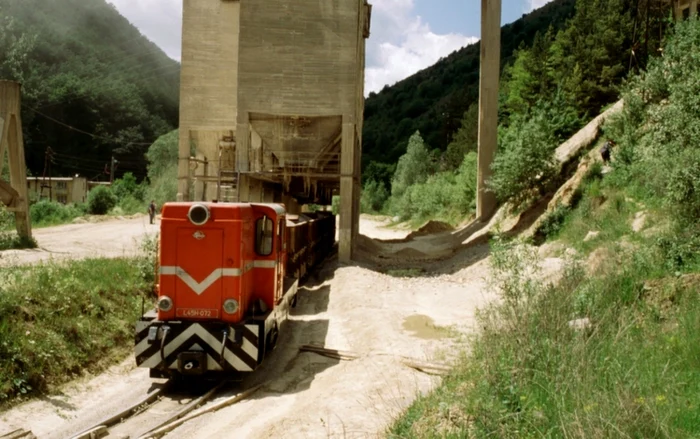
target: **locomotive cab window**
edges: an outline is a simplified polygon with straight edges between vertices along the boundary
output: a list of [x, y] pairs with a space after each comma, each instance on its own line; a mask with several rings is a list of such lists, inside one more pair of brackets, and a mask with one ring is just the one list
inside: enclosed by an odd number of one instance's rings
[[272, 253], [274, 224], [272, 220], [266, 216], [265, 216], [257, 220], [256, 225], [256, 239], [255, 243], [256, 253], [263, 256], [267, 256]]

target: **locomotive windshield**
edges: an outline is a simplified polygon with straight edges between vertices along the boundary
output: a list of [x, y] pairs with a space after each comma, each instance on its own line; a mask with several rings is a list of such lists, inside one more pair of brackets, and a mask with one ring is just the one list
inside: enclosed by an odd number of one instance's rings
[[273, 223], [271, 219], [266, 216], [264, 216], [256, 221], [256, 240], [255, 245], [257, 253], [262, 256], [267, 256], [271, 254], [272, 250], [273, 239], [272, 235], [273, 231]]

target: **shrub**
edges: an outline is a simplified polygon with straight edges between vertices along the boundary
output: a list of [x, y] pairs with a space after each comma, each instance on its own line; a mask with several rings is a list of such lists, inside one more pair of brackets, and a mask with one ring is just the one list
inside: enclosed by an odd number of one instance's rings
[[71, 205], [67, 205], [53, 201], [42, 200], [30, 206], [30, 213], [32, 224], [39, 226], [42, 225], [54, 225], [69, 222], [74, 219], [81, 216], [85, 213], [80, 206]]
[[117, 199], [109, 187], [103, 186], [97, 186], [89, 192], [88, 199], [88, 209], [89, 213], [97, 215], [103, 215], [110, 211], [117, 203]]
[[390, 209], [392, 213], [396, 214], [403, 220], [421, 221], [432, 218], [438, 218], [452, 222], [459, 222], [468, 214], [475, 210], [477, 161], [477, 153], [471, 152], [464, 157], [461, 165], [457, 171], [449, 171], [438, 173], [427, 178], [426, 182], [413, 184], [400, 197], [392, 196], [390, 202]]
[[651, 193], [664, 200], [665, 204], [676, 212], [679, 220], [692, 224], [700, 215], [700, 122], [700, 84], [697, 80], [700, 75], [700, 22], [695, 17], [681, 22], [677, 23], [665, 47], [663, 56], [650, 61], [647, 73], [632, 79], [624, 91], [625, 107], [622, 113], [605, 124], [606, 132], [617, 137], [618, 145], [614, 158], [615, 171], [628, 178], [618, 179], [618, 184], [625, 185], [633, 179], [641, 180]]
[[337, 215], [341, 212], [339, 212], [340, 206], [340, 196], [336, 195], [332, 197], [332, 211], [333, 215]]
[[570, 212], [570, 207], [562, 205], [557, 205], [557, 207], [551, 212], [547, 214], [537, 230], [538, 240], [553, 237], [559, 232], [567, 216]]
[[174, 164], [166, 169], [163, 174], [151, 179], [151, 184], [146, 193], [146, 201], [155, 200], [156, 206], [161, 206], [166, 202], [176, 201], [177, 197], [178, 185], [177, 174], [178, 173], [177, 164]]
[[26, 249], [37, 248], [38, 244], [36, 240], [32, 237], [19, 237], [16, 233], [12, 232], [0, 232], [0, 251], [4, 250], [15, 249]]
[[15, 225], [15, 215], [11, 212], [6, 209], [5, 206], [0, 203], [0, 231], [10, 230], [14, 229]]
[[142, 212], [146, 212], [146, 207], [144, 201], [136, 198], [130, 195], [129, 195], [124, 198], [119, 200], [117, 206], [113, 209], [113, 213], [117, 209], [119, 209], [121, 213], [120, 214], [128, 215], [137, 213]]
[[381, 212], [389, 196], [389, 194], [383, 182], [378, 182], [374, 180], [370, 180], [364, 187], [362, 190], [361, 201], [361, 210], [366, 213]]
[[544, 189], [547, 180], [553, 176], [556, 170], [556, 162], [553, 154], [558, 144], [551, 125], [548, 113], [541, 108], [536, 108], [529, 114], [519, 114], [511, 117], [511, 126], [502, 130], [502, 134], [499, 138], [499, 150], [492, 165], [493, 176], [487, 183], [488, 188], [494, 191], [499, 202], [512, 201], [516, 206], [521, 204], [529, 198], [531, 189], [540, 192]]
[[112, 191], [120, 202], [127, 198], [131, 198], [141, 202], [144, 201], [147, 185], [144, 183], [139, 184], [134, 175], [130, 172], [126, 172], [123, 177], [114, 181], [111, 187]]
[[145, 156], [149, 160], [148, 170], [148, 176], [151, 181], [167, 173], [173, 166], [177, 167], [178, 161], [178, 147], [179, 131], [175, 130], [158, 138], [149, 148]]
[[158, 206], [162, 206], [165, 202], [174, 201], [176, 200], [178, 188], [178, 138], [179, 130], [175, 130], [160, 137], [150, 146], [146, 155], [149, 162], [148, 169], [148, 175], [150, 182], [150, 186], [146, 191], [144, 200], [154, 200]]

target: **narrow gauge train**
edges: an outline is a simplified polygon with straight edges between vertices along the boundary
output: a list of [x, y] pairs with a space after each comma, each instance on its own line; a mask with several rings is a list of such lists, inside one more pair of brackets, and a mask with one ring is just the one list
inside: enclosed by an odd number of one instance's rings
[[335, 216], [326, 212], [289, 216], [281, 204], [174, 202], [163, 205], [160, 230], [155, 309], [144, 314], [136, 323], [135, 338], [135, 354], [137, 366], [150, 369], [150, 376], [161, 378], [188, 375], [207, 375], [244, 373], [254, 371], [274, 347], [291, 307], [295, 306], [298, 283], [310, 269], [331, 252], [335, 244]]

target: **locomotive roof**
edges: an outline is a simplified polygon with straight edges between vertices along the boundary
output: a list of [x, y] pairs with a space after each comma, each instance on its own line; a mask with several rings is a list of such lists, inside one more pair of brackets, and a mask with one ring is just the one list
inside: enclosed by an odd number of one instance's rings
[[283, 204], [275, 203], [250, 203], [251, 206], [260, 206], [269, 207], [273, 209], [278, 215], [282, 215], [286, 213], [286, 210], [284, 205]]
[[201, 201], [188, 201], [186, 202], [166, 202], [163, 207], [166, 208], [184, 208], [189, 209], [190, 206], [197, 204], [204, 205], [212, 209], [216, 209], [224, 207], [232, 208], [249, 208], [254, 206], [270, 208], [278, 215], [286, 215], [286, 210], [284, 205], [279, 203], [258, 203], [236, 202], [223, 202]]

